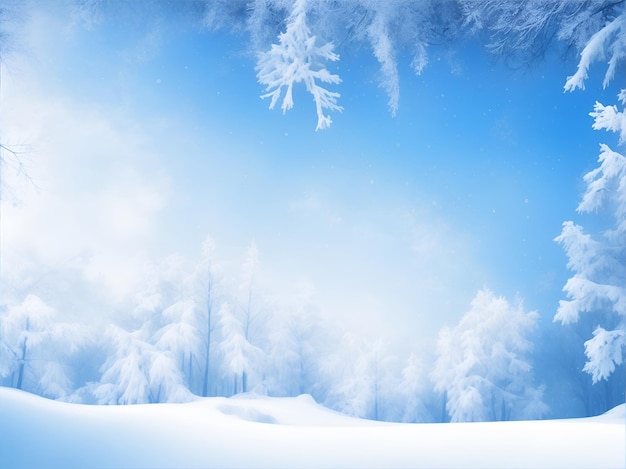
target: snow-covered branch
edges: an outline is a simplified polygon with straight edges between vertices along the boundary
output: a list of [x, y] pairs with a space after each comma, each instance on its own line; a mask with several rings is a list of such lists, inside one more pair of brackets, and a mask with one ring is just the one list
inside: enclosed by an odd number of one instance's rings
[[[395, 47], [390, 36], [390, 27], [387, 9], [380, 8], [375, 14], [374, 19], [368, 28], [367, 33], [369, 39], [372, 46], [373, 52], [381, 67], [382, 79], [381, 86], [387, 93], [389, 97], [388, 105], [392, 115], [396, 114], [399, 104], [399, 78], [395, 54]], [[418, 69], [421, 66], [417, 65]]]
[[626, 316], [626, 289], [613, 285], [607, 285], [592, 281], [581, 274], [577, 274], [568, 280], [563, 288], [570, 300], [560, 300], [558, 309], [554, 319], [565, 324], [577, 323], [580, 313], [590, 312], [602, 309], [605, 304], [609, 304], [613, 305], [613, 309], [620, 314]]
[[[592, 112], [588, 114], [594, 118], [593, 130], [599, 130], [604, 129], [608, 131], [612, 131], [618, 133], [620, 139], [620, 143], [626, 143], [626, 114], [622, 109], [621, 113], [616, 106], [605, 106], [597, 101]], [[622, 105], [626, 105], [626, 89], [624, 89], [619, 93], [618, 98]]]
[[[577, 209], [580, 212], [591, 212], [596, 211], [602, 207], [606, 202], [608, 198], [613, 198], [618, 203], [616, 217], [619, 221], [626, 212], [626, 158], [622, 155], [613, 151], [605, 144], [601, 144], [601, 153], [599, 158], [600, 166], [591, 171], [584, 176], [584, 180], [587, 184], [587, 189]], [[612, 190], [614, 185], [617, 190]]]
[[584, 89], [584, 83], [588, 76], [588, 71], [591, 64], [598, 60], [602, 60], [608, 56], [608, 66], [603, 83], [603, 87], [606, 87], [613, 78], [618, 64], [623, 63], [626, 58], [626, 7], [623, 7], [623, 12], [593, 35], [581, 52], [581, 56], [576, 73], [568, 78], [564, 87], [565, 91], [572, 91], [577, 88]]
[[608, 331], [601, 327], [597, 327], [593, 333], [593, 338], [585, 342], [585, 351], [588, 361], [583, 369], [592, 375], [593, 382], [595, 383], [602, 379], [606, 380], [616, 368], [614, 367], [621, 365], [623, 360], [623, 350], [626, 346], [626, 333], [622, 330]]
[[339, 84], [341, 80], [338, 75], [332, 74], [323, 66], [326, 61], [339, 61], [339, 56], [333, 52], [334, 45], [330, 42], [320, 46], [316, 44], [316, 37], [311, 34], [306, 22], [306, 10], [307, 0], [296, 0], [288, 20], [288, 24], [285, 32], [279, 35], [279, 44], [273, 44], [269, 50], [260, 54], [258, 58], [257, 75], [259, 83], [266, 85], [266, 92], [260, 98], [271, 98], [269, 109], [273, 109], [285, 89], [281, 108], [284, 113], [293, 107], [293, 85], [304, 81], [307, 90], [314, 98], [318, 120], [316, 130], [328, 128], [332, 122], [330, 116], [324, 114], [324, 109], [339, 111], [343, 109], [336, 103], [341, 94], [330, 91], [323, 87], [319, 83]]

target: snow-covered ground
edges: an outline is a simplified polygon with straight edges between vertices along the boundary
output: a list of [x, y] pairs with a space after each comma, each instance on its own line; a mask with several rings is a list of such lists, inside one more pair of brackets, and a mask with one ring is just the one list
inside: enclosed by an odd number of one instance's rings
[[124, 406], [86, 406], [47, 400], [15, 389], [0, 388], [0, 468], [85, 468], [152, 467], [256, 468], [529, 468], [626, 468], [626, 407], [622, 405], [599, 417], [580, 419], [522, 422], [435, 424], [399, 424], [375, 422], [350, 418], [329, 410], [317, 404], [308, 396], [293, 398], [271, 398], [251, 395], [228, 398], [208, 398], [185, 404], [163, 404]]

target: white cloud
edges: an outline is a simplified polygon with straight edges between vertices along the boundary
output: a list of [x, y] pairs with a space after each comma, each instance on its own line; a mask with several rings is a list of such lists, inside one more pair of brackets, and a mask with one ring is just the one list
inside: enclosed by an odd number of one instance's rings
[[105, 287], [115, 299], [121, 299], [130, 293], [139, 280], [150, 247], [158, 216], [168, 197], [168, 179], [151, 167], [159, 159], [150, 153], [150, 146], [142, 135], [142, 129], [105, 110], [96, 110], [67, 98], [48, 96], [21, 75], [4, 81], [3, 122], [3, 136], [7, 142], [28, 142], [31, 151], [23, 156], [30, 180], [5, 167], [4, 182], [10, 193], [3, 200], [3, 227], [2, 238], [5, 268], [15, 278], [21, 278], [34, 264], [44, 268], [61, 268], [80, 265], [88, 279]]

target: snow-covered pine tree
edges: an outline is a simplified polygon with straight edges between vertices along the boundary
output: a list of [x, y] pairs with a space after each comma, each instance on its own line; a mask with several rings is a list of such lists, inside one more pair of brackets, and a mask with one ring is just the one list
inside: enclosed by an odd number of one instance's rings
[[430, 391], [427, 369], [422, 359], [413, 353], [409, 357], [405, 366], [402, 370], [402, 378], [400, 384], [398, 400], [402, 403], [402, 411], [399, 416], [401, 421], [414, 423], [429, 422], [433, 421], [433, 417], [426, 403], [426, 396]]
[[196, 324], [197, 306], [193, 299], [181, 299], [165, 309], [161, 314], [163, 326], [155, 332], [150, 342], [160, 351], [169, 352], [174, 359], [182, 375], [186, 377], [187, 388], [191, 388], [194, 376], [194, 372], [202, 350], [202, 342]]
[[171, 352], [160, 350], [149, 342], [150, 336], [147, 330], [141, 329], [129, 332], [117, 326], [111, 325], [106, 330], [105, 338], [111, 349], [107, 359], [101, 368], [102, 376], [99, 383], [92, 384], [89, 388], [99, 404], [131, 404], [165, 402], [184, 402], [191, 399], [191, 394], [185, 386], [182, 373], [176, 362], [175, 358]]
[[242, 275], [241, 282], [239, 286], [241, 319], [244, 337], [249, 342], [253, 333], [253, 329], [260, 327], [258, 323], [259, 317], [256, 308], [256, 284], [258, 280], [259, 262], [259, 253], [256, 245], [253, 241], [248, 247], [242, 267]]
[[205, 397], [208, 396], [210, 391], [211, 371], [213, 360], [213, 337], [216, 326], [215, 311], [215, 307], [217, 300], [217, 277], [214, 259], [215, 243], [212, 238], [208, 237], [203, 243], [202, 248], [202, 257], [196, 268], [194, 276], [196, 280], [194, 287], [199, 290], [197, 294], [201, 305], [196, 316], [196, 322], [201, 342], [201, 347], [203, 354], [201, 358], [202, 362], [202, 384], [200, 394]]
[[391, 391], [397, 388], [396, 376], [392, 366], [396, 358], [389, 354], [385, 344], [382, 340], [374, 340], [356, 335], [352, 333], [346, 333], [329, 367], [331, 388], [325, 404], [344, 413], [357, 417], [378, 420], [387, 420], [389, 415], [386, 403], [386, 398], [391, 395]]
[[72, 384], [66, 360], [86, 344], [87, 338], [86, 330], [79, 325], [55, 321], [55, 310], [38, 296], [30, 294], [21, 303], [9, 305], [5, 311], [0, 314], [0, 383], [53, 398], [64, 398], [72, 392]]
[[245, 392], [249, 390], [249, 379], [251, 374], [258, 369], [264, 355], [262, 350], [254, 346], [246, 339], [243, 325], [239, 319], [232, 313], [228, 303], [222, 303], [218, 314], [221, 336], [222, 337], [219, 347], [223, 357], [222, 362], [224, 375], [232, 381], [232, 386], [230, 386], [230, 394], [236, 394], [240, 392]]
[[[626, 348], [626, 157], [602, 143], [600, 149], [599, 166], [583, 176], [587, 187], [582, 199], [577, 208], [578, 213], [604, 213], [609, 215], [611, 225], [590, 234], [572, 221], [565, 221], [561, 234], [554, 240], [562, 245], [568, 258], [568, 268], [575, 273], [563, 288], [569, 300], [561, 300], [554, 319], [564, 324], [576, 323], [581, 313], [593, 313], [604, 326], [597, 326], [592, 337], [584, 343], [587, 360], [584, 370], [591, 374], [594, 383], [608, 378], [623, 361]], [[594, 109], [590, 114], [594, 119], [593, 129], [603, 129], [618, 133], [620, 145], [626, 143], [626, 114], [615, 106], [605, 106], [597, 102]], [[622, 107], [626, 104], [626, 90], [622, 90], [618, 97]]]
[[441, 331], [437, 346], [437, 358], [431, 375], [436, 391], [443, 393], [446, 398], [446, 410], [452, 422], [492, 420], [507, 420], [525, 418], [541, 418], [547, 411], [547, 407], [536, 400], [541, 390], [533, 387], [530, 357], [532, 346], [529, 337], [535, 326], [538, 316], [536, 312], [525, 313], [521, 301], [512, 306], [504, 297], [496, 297], [489, 289], [481, 289], [472, 301], [471, 308], [453, 329], [445, 328]]

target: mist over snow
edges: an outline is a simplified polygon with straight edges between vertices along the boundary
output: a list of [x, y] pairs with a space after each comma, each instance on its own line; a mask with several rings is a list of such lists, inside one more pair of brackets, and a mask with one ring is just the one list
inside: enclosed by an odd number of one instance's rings
[[[626, 5], [610, 1], [498, 2], [471, 0], [372, 2], [361, 0], [218, 1], [0, 0], [0, 459], [13, 467], [41, 466], [48, 453], [56, 465], [251, 467], [457, 467], [623, 467], [626, 333], [626, 206], [625, 107]], [[64, 451], [73, 439], [85, 448]]]

